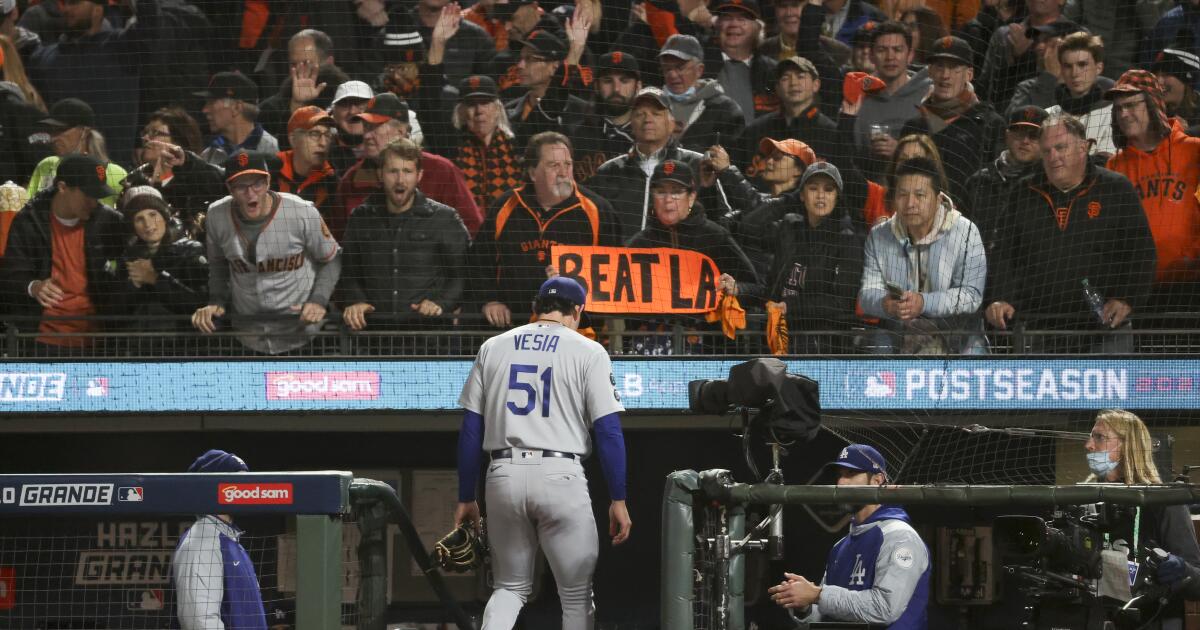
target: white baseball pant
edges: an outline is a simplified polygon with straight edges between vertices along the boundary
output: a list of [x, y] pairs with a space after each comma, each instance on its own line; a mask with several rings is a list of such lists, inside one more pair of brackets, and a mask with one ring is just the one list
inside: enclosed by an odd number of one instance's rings
[[513, 448], [512, 458], [495, 459], [489, 465], [486, 484], [487, 527], [491, 551], [495, 588], [484, 611], [482, 630], [510, 630], [531, 593], [538, 545], [547, 558], [556, 581], [562, 608], [562, 630], [593, 630], [594, 606], [592, 598], [592, 579], [598, 553], [598, 535], [585, 475], [579, 459], [543, 457], [542, 451]]

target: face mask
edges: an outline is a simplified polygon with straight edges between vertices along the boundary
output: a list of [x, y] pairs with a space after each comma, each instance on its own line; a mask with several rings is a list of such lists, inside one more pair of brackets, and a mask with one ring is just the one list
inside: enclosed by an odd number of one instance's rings
[[688, 90], [681, 94], [676, 94], [668, 90], [664, 90], [664, 92], [669, 99], [676, 102], [683, 102], [693, 98], [696, 92], [696, 87], [692, 85]]
[[1098, 477], [1105, 477], [1116, 468], [1119, 462], [1110, 461], [1108, 451], [1100, 452], [1087, 453], [1087, 459], [1090, 470]]

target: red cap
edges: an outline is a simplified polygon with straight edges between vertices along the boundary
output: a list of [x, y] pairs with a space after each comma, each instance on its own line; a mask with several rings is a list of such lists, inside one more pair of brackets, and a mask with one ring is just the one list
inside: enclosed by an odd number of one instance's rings
[[318, 106], [312, 105], [299, 108], [292, 113], [287, 125], [287, 133], [289, 134], [298, 129], [309, 130], [318, 125], [324, 125], [332, 128], [336, 123], [332, 116]]
[[763, 138], [760, 142], [759, 151], [765, 155], [769, 155], [770, 151], [774, 149], [782, 153], [799, 159], [805, 167], [809, 166], [817, 160], [815, 153], [807, 144], [799, 140], [790, 138], [778, 141], [770, 138]]
[[855, 71], [846, 74], [843, 81], [843, 99], [849, 103], [855, 103], [865, 95], [871, 95], [879, 92], [886, 88], [886, 83], [881, 79], [863, 72]]

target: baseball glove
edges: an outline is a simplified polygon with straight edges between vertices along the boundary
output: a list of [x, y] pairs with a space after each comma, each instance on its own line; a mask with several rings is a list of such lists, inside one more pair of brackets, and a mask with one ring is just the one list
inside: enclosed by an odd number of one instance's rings
[[487, 550], [485, 538], [486, 534], [479, 534], [466, 523], [457, 527], [438, 541], [435, 546], [434, 553], [438, 565], [444, 570], [456, 573], [468, 572], [482, 565], [487, 554]]

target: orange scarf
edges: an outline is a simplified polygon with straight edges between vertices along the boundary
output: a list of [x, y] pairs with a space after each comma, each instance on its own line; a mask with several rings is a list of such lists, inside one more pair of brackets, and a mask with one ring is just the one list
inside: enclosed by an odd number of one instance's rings
[[785, 314], [786, 310], [783, 303], [767, 301], [767, 310], [766, 336], [768, 348], [775, 355], [783, 355], [788, 353], [789, 335]]
[[715, 309], [705, 314], [705, 321], [709, 323], [720, 321], [723, 332], [727, 338], [734, 339], [737, 330], [746, 329], [746, 313], [735, 296], [729, 295], [722, 291], [718, 295], [718, 303]]

